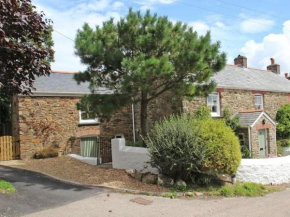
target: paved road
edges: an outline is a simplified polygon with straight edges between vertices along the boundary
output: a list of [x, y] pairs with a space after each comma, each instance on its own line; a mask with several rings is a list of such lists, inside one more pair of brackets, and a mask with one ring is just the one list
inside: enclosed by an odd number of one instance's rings
[[[196, 199], [191, 200], [171, 199], [168, 198], [143, 196], [124, 194], [111, 194], [108, 198], [107, 194], [103, 194], [53, 209], [31, 214], [26, 217], [84, 217], [138, 217], [158, 217], [162, 216], [167, 217], [290, 217], [290, 190], [285, 190], [285, 191], [274, 193], [263, 197], [247, 198], [232, 198], [204, 200]], [[149, 200], [153, 200], [152, 204], [147, 205], [143, 205], [132, 202], [129, 200], [139, 197]]]
[[15, 216], [21, 216], [32, 213], [65, 205], [70, 203], [97, 195], [105, 191], [96, 188], [88, 188], [62, 182], [41, 174], [24, 170], [5, 167], [0, 166], [0, 178], [8, 181], [12, 183], [16, 188], [17, 192], [13, 194], [0, 194], [0, 216], [14, 217]]

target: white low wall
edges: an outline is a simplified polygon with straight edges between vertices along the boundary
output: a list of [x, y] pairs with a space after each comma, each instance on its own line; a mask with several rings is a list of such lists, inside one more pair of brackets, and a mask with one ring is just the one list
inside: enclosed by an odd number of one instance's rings
[[[158, 173], [156, 168], [152, 168], [149, 164], [145, 163], [150, 160], [150, 157], [147, 148], [133, 147], [125, 146], [125, 141], [124, 137], [119, 139], [112, 139], [112, 162], [113, 168], [120, 169], [134, 169], [138, 171], [147, 172]], [[143, 168], [146, 167], [147, 165], [147, 168]]]
[[290, 183], [290, 155], [285, 157], [272, 158], [260, 159], [242, 159], [241, 164], [238, 170], [236, 177], [238, 181], [245, 182], [254, 182], [264, 184], [275, 184]]
[[[238, 169], [236, 176], [236, 180], [243, 182], [252, 182], [264, 184], [275, 184], [290, 183], [290, 155], [285, 157], [272, 158], [262, 159], [242, 159], [241, 164]], [[134, 169], [138, 171], [158, 173], [157, 169], [153, 168], [145, 162], [147, 162], [151, 159], [146, 148], [132, 147], [125, 146], [125, 139], [112, 139], [112, 150], [113, 168], [120, 169]], [[145, 170], [144, 166], [149, 166]]]

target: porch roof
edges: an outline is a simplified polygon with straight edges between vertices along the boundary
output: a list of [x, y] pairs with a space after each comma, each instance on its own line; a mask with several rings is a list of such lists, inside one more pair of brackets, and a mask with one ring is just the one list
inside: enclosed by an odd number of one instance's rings
[[265, 115], [275, 126], [276, 124], [275, 122], [264, 110], [260, 109], [258, 110], [241, 110], [237, 116], [238, 116], [240, 121], [240, 125], [243, 127], [247, 127], [249, 126], [253, 127], [255, 125], [256, 121], [258, 121], [262, 115]]

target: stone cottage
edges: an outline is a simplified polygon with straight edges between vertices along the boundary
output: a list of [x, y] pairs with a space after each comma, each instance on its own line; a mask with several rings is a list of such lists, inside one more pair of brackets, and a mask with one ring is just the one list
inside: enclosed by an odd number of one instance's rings
[[[58, 146], [61, 153], [75, 153], [87, 156], [102, 158], [105, 162], [110, 161], [110, 139], [116, 137], [124, 137], [128, 140], [132, 140], [140, 130], [139, 105], [134, 105], [127, 107], [113, 115], [109, 122], [100, 123], [97, 117], [90, 117], [85, 112], [76, 110], [76, 104], [84, 94], [90, 94], [87, 84], [77, 85], [73, 78], [74, 73], [54, 71], [49, 77], [40, 77], [36, 79], [35, 84], [36, 89], [31, 96], [15, 96], [12, 103], [13, 115], [13, 136], [20, 140], [21, 148], [21, 158], [31, 157], [35, 151], [49, 145]], [[247, 58], [239, 55], [235, 60], [234, 65], [228, 65], [213, 77], [217, 84], [216, 91], [205, 98], [197, 98], [193, 101], [181, 101], [172, 103], [172, 99], [168, 93], [153, 101], [149, 104], [148, 124], [149, 128], [157, 120], [178, 111], [195, 111], [199, 105], [206, 105], [210, 108], [212, 117], [218, 118], [223, 116], [224, 109], [228, 107], [232, 115], [239, 115], [242, 128], [239, 138], [241, 145], [248, 147], [256, 158], [276, 155], [276, 128], [275, 117], [278, 109], [285, 104], [289, 103], [290, 95], [290, 82], [284, 76], [280, 76], [280, 67], [272, 58], [267, 70], [247, 68]], [[110, 89], [100, 88], [96, 91], [100, 94], [111, 94]]]

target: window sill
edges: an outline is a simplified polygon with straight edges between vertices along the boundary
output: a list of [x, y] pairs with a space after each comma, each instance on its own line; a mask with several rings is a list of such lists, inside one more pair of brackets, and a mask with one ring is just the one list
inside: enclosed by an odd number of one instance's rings
[[96, 125], [100, 125], [100, 122], [86, 122], [88, 123], [84, 122], [83, 123], [79, 123], [78, 126], [89, 126]]

